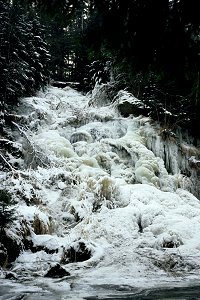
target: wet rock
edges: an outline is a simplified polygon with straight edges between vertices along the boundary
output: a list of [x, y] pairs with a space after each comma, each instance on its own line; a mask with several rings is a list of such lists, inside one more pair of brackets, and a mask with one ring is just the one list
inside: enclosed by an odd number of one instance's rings
[[70, 273], [65, 270], [65, 269], [60, 266], [60, 264], [56, 264], [55, 266], [51, 267], [48, 271], [44, 276], [44, 277], [57, 278], [61, 278], [65, 276], [70, 276]]

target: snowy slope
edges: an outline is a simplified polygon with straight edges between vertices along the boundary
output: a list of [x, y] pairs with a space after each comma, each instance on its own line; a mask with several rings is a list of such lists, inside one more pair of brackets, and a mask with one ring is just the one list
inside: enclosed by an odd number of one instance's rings
[[[144, 287], [175, 281], [179, 282], [199, 277], [200, 235], [200, 202], [196, 197], [184, 189], [186, 180], [180, 173], [177, 150], [172, 148], [171, 158], [164, 162], [163, 157], [163, 145], [156, 129], [151, 126], [148, 118], [136, 117], [123, 118], [119, 114], [115, 104], [99, 104], [69, 88], [61, 89], [49, 87], [45, 93], [41, 92], [35, 97], [26, 98], [21, 101], [18, 114], [24, 117], [21, 124], [15, 124], [17, 141], [23, 148], [24, 160], [19, 162], [22, 169], [14, 174], [1, 174], [3, 185], [16, 194], [18, 221], [10, 231], [19, 236], [19, 231], [26, 227], [30, 231], [27, 235], [37, 250], [33, 252], [27, 248], [22, 252], [14, 264], [13, 269], [18, 275], [31, 277], [35, 274], [43, 276], [49, 268], [57, 262], [65, 262], [64, 266], [72, 275], [74, 283], [78, 286], [107, 284], [126, 285]], [[91, 255], [90, 259], [80, 262], [68, 262], [64, 259], [67, 249], [80, 247], [80, 243], [84, 244]], [[169, 175], [165, 165], [170, 160], [172, 171]], [[59, 288], [70, 291], [70, 284], [63, 285]], [[37, 279], [37, 285], [44, 284], [43, 279]], [[150, 150], [154, 148], [155, 154]]]

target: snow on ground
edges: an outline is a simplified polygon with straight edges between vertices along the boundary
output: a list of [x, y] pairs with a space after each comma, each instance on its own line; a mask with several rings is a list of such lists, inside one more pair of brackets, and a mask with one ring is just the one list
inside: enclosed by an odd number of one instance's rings
[[[71, 263], [64, 266], [72, 275], [76, 284], [126, 284], [132, 286], [154, 285], [164, 282], [182, 281], [186, 278], [199, 277], [200, 235], [200, 201], [183, 188], [183, 178], [175, 161], [178, 157], [173, 156], [171, 160], [175, 171], [169, 174], [161, 154], [159, 158], [159, 145], [155, 146], [157, 150], [156, 156], [147, 146], [152, 143], [152, 134], [156, 135], [156, 131], [149, 123], [148, 118], [136, 117], [122, 118], [113, 104], [99, 105], [91, 104], [88, 98], [69, 88], [61, 89], [49, 87], [45, 93], [41, 92], [35, 97], [22, 99], [18, 113], [24, 117], [24, 125], [20, 126], [21, 133], [17, 141], [22, 144], [25, 160], [24, 170], [21, 175], [7, 178], [4, 183], [17, 195], [19, 203], [16, 209], [21, 220], [25, 220], [31, 230], [31, 238], [34, 245], [58, 251], [51, 254], [41, 250], [33, 253], [29, 250], [22, 252], [14, 265], [13, 270], [23, 274], [23, 269], [31, 275], [35, 274], [44, 275], [49, 266], [59, 262], [64, 254], [64, 250], [76, 245], [81, 240], [93, 254], [89, 260]], [[39, 233], [36, 225], [38, 218], [43, 229]]]

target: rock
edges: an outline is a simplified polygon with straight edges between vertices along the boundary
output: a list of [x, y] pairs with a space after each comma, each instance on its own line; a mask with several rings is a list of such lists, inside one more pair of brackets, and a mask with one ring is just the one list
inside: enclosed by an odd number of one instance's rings
[[121, 115], [125, 117], [128, 117], [130, 115], [138, 115], [143, 114], [143, 109], [139, 107], [133, 103], [132, 103], [127, 100], [125, 101], [124, 101], [118, 104], [118, 109]]
[[67, 82], [57, 81], [51, 80], [50, 83], [52, 86], [64, 89], [65, 90], [70, 87], [71, 88], [73, 88], [74, 89], [79, 87], [80, 83], [76, 82]]
[[119, 92], [116, 97], [115, 100], [116, 105], [119, 111], [122, 116], [127, 117], [130, 115], [146, 115], [145, 109], [143, 104], [140, 100], [136, 98], [131, 94], [125, 91], [119, 91]]
[[33, 240], [29, 237], [27, 237], [27, 238], [23, 240], [24, 249], [26, 250], [30, 250], [34, 253], [41, 251], [45, 251], [47, 254], [51, 254], [58, 253], [58, 248], [54, 248], [52, 249], [47, 246], [49, 245], [42, 245], [38, 244], [38, 245], [33, 243]]
[[73, 246], [68, 249], [67, 250], [64, 254], [63, 258], [62, 259], [62, 263], [67, 263], [82, 262], [87, 260], [91, 258], [91, 250], [88, 249], [84, 242], [75, 242]]
[[60, 264], [56, 264], [55, 266], [51, 267], [48, 271], [44, 276], [44, 277], [57, 278], [61, 278], [65, 276], [70, 276], [70, 273], [65, 270], [65, 269], [60, 266]]
[[196, 156], [191, 156], [189, 159], [189, 165], [192, 169], [196, 170], [197, 174], [200, 174], [200, 160], [198, 160], [194, 157]]
[[[22, 244], [18, 243], [17, 242], [17, 241], [13, 239], [13, 238], [6, 234], [3, 234], [1, 238], [1, 241], [5, 248], [7, 253], [7, 260], [3, 263], [8, 263], [15, 261], [15, 259], [19, 256], [20, 252], [22, 249]], [[0, 261], [1, 263], [1, 259]]]
[[34, 246], [33, 244], [33, 248], [32, 246], [31, 250], [34, 254], [35, 253], [40, 251], [44, 251], [48, 254], [51, 254], [58, 253], [59, 249], [58, 251], [58, 248], [54, 249], [50, 249], [44, 246]]
[[5, 279], [17, 279], [16, 275], [12, 272], [8, 272], [7, 274], [6, 272]]
[[33, 225], [34, 233], [38, 235], [44, 234], [48, 234], [49, 232], [49, 227], [48, 225], [43, 223], [43, 222], [37, 214], [34, 215]]
[[51, 86], [60, 88], [64, 88], [68, 85], [67, 82], [57, 81], [51, 80], [50, 82]]
[[8, 258], [7, 251], [5, 247], [1, 244], [0, 245], [0, 267], [4, 267], [6, 265]]
[[88, 104], [90, 106], [95, 106], [100, 107], [109, 105], [113, 102], [112, 101], [114, 94], [113, 96], [113, 91], [110, 85], [111, 84], [103, 84], [97, 87], [98, 88], [93, 89], [92, 93], [91, 98]]
[[84, 141], [89, 143], [92, 142], [93, 139], [92, 138], [90, 134], [86, 131], [82, 131], [84, 130], [76, 132], [75, 132], [71, 135], [70, 140], [70, 141], [72, 144], [80, 141]]

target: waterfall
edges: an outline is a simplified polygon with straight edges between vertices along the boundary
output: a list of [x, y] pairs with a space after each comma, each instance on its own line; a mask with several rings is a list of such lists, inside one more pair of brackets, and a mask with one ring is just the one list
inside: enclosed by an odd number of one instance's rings
[[[46, 92], [39, 92], [37, 96], [22, 99], [18, 108], [21, 124], [15, 124], [13, 136], [21, 149], [22, 157], [18, 158], [12, 153], [6, 159], [13, 169], [8, 171], [1, 171], [1, 185], [15, 195], [17, 220], [12, 225], [8, 232], [22, 245], [20, 255], [13, 264], [12, 271], [25, 279], [27, 273], [32, 278], [37, 272], [37, 284], [43, 282], [43, 277], [50, 267], [58, 263], [72, 275], [68, 282], [84, 285], [121, 284], [133, 286], [155, 285], [158, 279], [163, 282], [173, 282], [173, 275], [179, 273], [189, 277], [198, 275], [200, 248], [199, 235], [200, 229], [199, 174], [199, 150], [192, 145], [192, 139], [179, 129], [174, 133], [154, 123], [147, 117], [131, 115], [125, 118], [120, 114], [116, 102], [101, 100], [100, 95], [84, 96], [69, 87], [64, 89], [49, 87]], [[18, 164], [17, 170], [13, 164]], [[66, 290], [71, 290], [68, 284]]]

